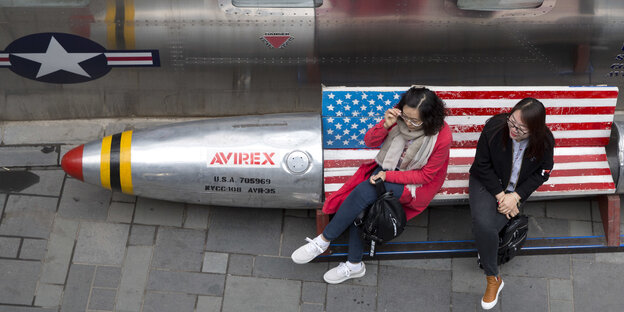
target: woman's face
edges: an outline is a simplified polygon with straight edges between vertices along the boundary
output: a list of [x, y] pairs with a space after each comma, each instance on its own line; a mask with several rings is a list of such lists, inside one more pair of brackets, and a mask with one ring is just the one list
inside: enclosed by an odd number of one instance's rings
[[529, 137], [529, 133], [528, 128], [524, 122], [521, 117], [521, 110], [517, 110], [512, 114], [510, 115], [507, 121], [509, 129], [509, 134], [511, 138], [517, 141], [520, 141]]
[[420, 113], [418, 109], [417, 108], [413, 108], [406, 105], [403, 108], [401, 117], [403, 118], [409, 130], [414, 130], [422, 128], [422, 121], [420, 118]]

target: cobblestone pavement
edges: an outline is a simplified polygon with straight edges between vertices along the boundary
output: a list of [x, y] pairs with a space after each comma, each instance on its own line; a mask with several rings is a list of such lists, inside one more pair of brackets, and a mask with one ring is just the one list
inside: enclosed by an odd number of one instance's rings
[[[0, 312], [95, 311], [288, 311], [480, 311], [479, 301], [486, 283], [473, 258], [368, 261], [365, 277], [338, 285], [327, 285], [321, 275], [337, 263], [294, 264], [288, 256], [315, 232], [314, 210], [252, 209], [189, 205], [134, 197], [108, 191], [67, 177], [58, 166], [59, 157], [70, 146], [44, 146], [0, 147], [0, 165], [13, 172], [29, 171], [19, 180], [9, 182], [17, 187], [9, 193], [0, 193]], [[501, 269], [506, 283], [499, 303], [492, 311], [624, 311], [624, 253], [598, 253], [528, 256], [519, 256]], [[530, 203], [525, 211], [531, 216], [531, 232], [532, 237], [603, 234], [596, 203], [590, 199], [578, 199]], [[413, 220], [401, 238], [405, 240], [471, 239], [469, 211], [466, 206], [443, 206], [432, 208]]]

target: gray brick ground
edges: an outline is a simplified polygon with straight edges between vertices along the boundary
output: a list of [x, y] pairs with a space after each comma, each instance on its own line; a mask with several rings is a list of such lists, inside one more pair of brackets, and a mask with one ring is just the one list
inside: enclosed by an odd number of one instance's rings
[[92, 291], [91, 296], [89, 300], [89, 309], [96, 310], [108, 310], [112, 311], [114, 307], [115, 302], [116, 290], [112, 289], [93, 288]]
[[[451, 271], [434, 271], [384, 266], [380, 266], [378, 290], [378, 306], [391, 311], [398, 311], [403, 309], [403, 307], [422, 307], [426, 306], [428, 311], [447, 311], [450, 304], [451, 292]], [[418, 281], [428, 281], [426, 284]], [[405, 287], [405, 285], [410, 285], [410, 287]]]
[[145, 300], [144, 306], [142, 312], [169, 312], [173, 311], [182, 312], [194, 312], [196, 298], [195, 296], [184, 294], [173, 294], [151, 293], [147, 293]]
[[0, 222], [3, 217], [4, 207], [5, 209], [6, 200], [8, 196], [8, 195], [0, 193]]
[[200, 273], [179, 272], [152, 270], [150, 273], [147, 288], [148, 290], [168, 292], [179, 292], [200, 295], [223, 296], [225, 276], [220, 274]]
[[624, 289], [624, 271], [620, 265], [609, 263], [573, 261], [573, 271], [574, 279], [573, 283], [574, 303], [575, 311], [621, 311], [624, 304], [624, 296], [622, 296], [622, 289]]
[[0, 302], [6, 304], [10, 304], [31, 305], [35, 293], [36, 283], [38, 279], [41, 268], [41, 264], [39, 262], [15, 260], [0, 259], [0, 290]]
[[307, 303], [303, 303], [301, 307], [301, 312], [322, 312], [324, 311], [323, 307], [324, 308], [323, 304], [317, 304]]
[[117, 288], [121, 280], [121, 267], [101, 266], [97, 266], [95, 278], [93, 285], [94, 287], [98, 287]]
[[278, 255], [280, 242], [281, 230], [282, 210], [276, 209], [263, 209], [243, 208], [221, 207], [212, 207], [209, 227], [209, 231], [206, 249], [212, 251], [255, 254], [262, 255]]
[[26, 194], [30, 194], [52, 196], [56, 197], [60, 196], [60, 191], [63, 184], [63, 180], [65, 175], [64, 171], [60, 170], [32, 170], [30, 172], [39, 176], [39, 182], [31, 186], [20, 191], [19, 193]]
[[32, 307], [12, 306], [4, 305], [0, 304], [0, 312], [55, 312], [59, 311], [55, 308], [46, 308]]
[[318, 303], [323, 304], [325, 301], [327, 290], [327, 283], [307, 282], [303, 282], [302, 294], [301, 298], [302, 302], [311, 303]]
[[[499, 303], [503, 311], [533, 312], [538, 311], [548, 311], [548, 293], [547, 288], [548, 280], [541, 278], [513, 277], [504, 277], [505, 285], [499, 296]], [[589, 310], [579, 310], [582, 311], [591, 311]]]
[[468, 237], [472, 237], [472, 234], [470, 210], [462, 206], [444, 206], [442, 207], [436, 207], [429, 211], [429, 240], [448, 240], [465, 239]]
[[225, 274], [227, 270], [228, 260], [228, 253], [221, 253], [205, 252], [203, 262], [202, 268], [202, 272], [209, 273], [216, 273]]
[[566, 300], [570, 301], [573, 300], [573, 289], [571, 280], [563, 279], [550, 279], [549, 282], [549, 295], [550, 299], [562, 300]]
[[254, 257], [249, 255], [231, 254], [229, 256], [228, 272], [226, 273], [233, 275], [249, 276], [252, 275]]
[[132, 203], [136, 203], [137, 197], [132, 195], [125, 194], [120, 192], [113, 192], [112, 199], [113, 202], [119, 202]]
[[[483, 293], [478, 294], [474, 293], [451, 292], [451, 311], [456, 312], [480, 312], [484, 310], [481, 307], [481, 300]], [[494, 312], [501, 311], [500, 307], [502, 305], [499, 303], [493, 308], [487, 311]], [[419, 308], [421, 309], [416, 309], [416, 311], [426, 311], [426, 308]], [[485, 291], [485, 280], [483, 286], [481, 291]]]
[[56, 146], [4, 146], [0, 148], [0, 166], [6, 167], [19, 166], [53, 166], [57, 164], [58, 152], [55, 150]]
[[415, 268], [429, 270], [452, 270], [450, 257], [449, 259], [421, 259], [399, 260], [386, 260], [380, 261], [380, 265], [393, 266], [411, 268]]
[[0, 227], [0, 235], [6, 235], [43, 238], [48, 238], [50, 234], [58, 200], [55, 198], [35, 197], [31, 196], [11, 195], [8, 199]]
[[27, 122], [12, 122], [5, 125], [4, 139], [4, 143], [8, 145], [29, 143], [27, 144], [49, 144], [50, 142], [57, 143], [69, 143], [80, 144], [97, 139], [103, 135], [103, 127], [89, 120], [77, 120], [65, 121], [47, 120], [49, 121]]
[[94, 276], [95, 266], [82, 265], [78, 264], [72, 264], [69, 271], [62, 302], [61, 312], [81, 312], [86, 310], [91, 286]]
[[197, 307], [196, 311], [199, 312], [220, 312], [221, 310], [222, 301], [222, 297], [200, 296], [198, 296]]
[[452, 258], [452, 291], [454, 292], [482, 294], [485, 289], [485, 275], [482, 270], [478, 266], [476, 257], [472, 258]]
[[303, 218], [307, 218], [311, 216], [310, 211], [314, 211], [315, 210], [301, 209], [285, 209], [284, 212], [285, 216], [296, 217]]
[[137, 198], [134, 223], [153, 225], [164, 225], [181, 227], [182, 225], [184, 208], [184, 204], [144, 198]]
[[284, 218], [283, 235], [281, 254], [283, 256], [290, 256], [292, 252], [307, 242], [305, 241], [305, 237], [315, 238], [316, 234], [316, 223], [314, 218], [287, 217]]
[[208, 226], [208, 220], [209, 216], [210, 208], [209, 206], [197, 205], [187, 205], [186, 210], [186, 217], [184, 223], [184, 228], [188, 228], [205, 230]]
[[582, 198], [577, 198], [575, 199], [570, 199], [550, 201], [546, 202], [546, 216], [550, 218], [567, 219], [572, 220], [587, 221], [591, 221], [591, 215], [590, 200]]
[[327, 312], [358, 311], [376, 311], [376, 296], [377, 290], [375, 287], [361, 286], [342, 284], [336, 285], [328, 285], [326, 309]]
[[547, 218], [537, 218], [529, 217], [529, 226], [528, 237], [532, 238], [535, 237], [557, 237], [568, 236], [570, 231], [569, 222], [566, 220]]
[[81, 225], [75, 250], [73, 261], [77, 263], [96, 264], [121, 265], [124, 255], [129, 229], [129, 225], [121, 224], [99, 223], [91, 222], [83, 222]]
[[122, 276], [116, 300], [116, 309], [120, 311], [140, 311], [145, 287], [147, 283], [148, 273], [150, 261], [152, 254], [152, 247], [136, 246], [131, 246], [127, 248], [126, 257], [122, 269]]
[[134, 203], [111, 202], [108, 212], [108, 216], [107, 221], [110, 222], [131, 223], [134, 212]]
[[[344, 282], [344, 284], [350, 284], [362, 286], [376, 286], [378, 281], [377, 272], [378, 274], [378, 265], [375, 263], [378, 261], [365, 261], [366, 273], [364, 277], [349, 280]], [[337, 262], [329, 262], [329, 269], [334, 268], [340, 264]]]
[[61, 298], [64, 287], [63, 285], [51, 285], [47, 284], [39, 283], [36, 294], [35, 305], [45, 307], [56, 307], [60, 305]]
[[[301, 291], [301, 282], [297, 281], [248, 277], [228, 276], [226, 286], [223, 303], [222, 312], [257, 311], [290, 312], [299, 310], [299, 306]], [[271, 290], [271, 295], [266, 294], [267, 290]]]
[[21, 240], [20, 238], [6, 237], [0, 237], [0, 257], [7, 258], [15, 258], [17, 257]]
[[129, 241], [129, 245], [141, 245], [152, 246], [155, 240], [156, 226], [149, 226], [139, 225], [133, 224], [131, 230]]
[[620, 252], [618, 253], [596, 253], [595, 256], [595, 261], [600, 262], [607, 263], [624, 264], [624, 253]]
[[154, 254], [152, 261], [152, 266], [162, 268], [167, 268], [176, 270], [200, 272], [204, 256], [203, 251], [206, 233], [204, 231], [185, 229], [178, 229], [161, 227], [158, 232]]
[[41, 279], [41, 282], [52, 284], [64, 284], [71, 257], [74, 244], [78, 229], [78, 221], [67, 220], [57, 217], [55, 220], [54, 226], [48, 244], [47, 252], [45, 257]]
[[542, 277], [551, 278], [570, 279], [570, 255], [551, 255], [547, 257], [539, 256], [517, 256], [509, 262], [501, 266], [500, 270], [503, 276], [509, 276]]
[[285, 258], [258, 256], [255, 260], [254, 267], [254, 276], [260, 277], [293, 279], [307, 281], [323, 281], [322, 276], [328, 269], [328, 263], [323, 262], [315, 263], [310, 263], [303, 265], [295, 264], [290, 257]]
[[65, 185], [59, 206], [59, 215], [65, 218], [71, 219], [106, 220], [111, 196], [111, 191], [98, 186], [89, 184], [73, 179], [68, 178], [65, 182]]
[[551, 300], [549, 304], [550, 306], [549, 312], [566, 312], [575, 311], [574, 309], [574, 305], [572, 301]]
[[47, 250], [46, 248], [47, 244], [47, 240], [35, 239], [24, 239], [22, 245], [19, 256], [20, 259], [39, 260], [44, 259]]

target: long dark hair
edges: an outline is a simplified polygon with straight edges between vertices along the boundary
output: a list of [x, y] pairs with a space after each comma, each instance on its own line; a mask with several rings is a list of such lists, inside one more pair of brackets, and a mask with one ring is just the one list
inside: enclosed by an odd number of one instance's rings
[[424, 134], [428, 136], [434, 135], [440, 131], [444, 125], [444, 119], [447, 114], [444, 102], [436, 95], [436, 93], [424, 87], [410, 87], [402, 96], [396, 107], [402, 111], [405, 105], [418, 109], [423, 126]]
[[508, 123], [506, 121], [515, 111], [519, 110], [521, 115], [522, 120], [528, 128], [529, 136], [529, 142], [523, 158], [534, 158], [541, 159], [546, 148], [553, 147], [555, 142], [552, 133], [546, 125], [546, 111], [544, 105], [538, 100], [534, 98], [524, 98], [515, 105], [509, 113], [497, 115], [498, 118], [504, 118], [505, 122], [502, 125], [501, 130], [503, 131], [502, 135], [503, 147], [507, 147], [507, 142], [510, 140]]

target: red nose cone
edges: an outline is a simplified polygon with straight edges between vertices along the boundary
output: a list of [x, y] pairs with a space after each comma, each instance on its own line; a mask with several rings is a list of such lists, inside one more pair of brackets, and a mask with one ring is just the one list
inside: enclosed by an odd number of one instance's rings
[[62, 158], [61, 165], [64, 171], [71, 176], [82, 181], [83, 181], [83, 177], [82, 162], [84, 145], [81, 145], [67, 152]]

